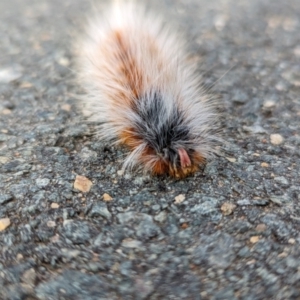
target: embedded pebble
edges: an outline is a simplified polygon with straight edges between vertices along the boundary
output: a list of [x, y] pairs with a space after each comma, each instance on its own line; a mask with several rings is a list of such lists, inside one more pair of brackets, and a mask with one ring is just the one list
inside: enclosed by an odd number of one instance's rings
[[179, 195], [175, 197], [175, 202], [173, 203], [178, 204], [179, 204], [183, 202], [185, 199], [185, 195], [183, 194], [179, 194]]
[[47, 222], [47, 226], [51, 228], [51, 227], [55, 227], [56, 225], [56, 223], [55, 222], [50, 220], [50, 221]]
[[265, 224], [258, 224], [255, 229], [259, 232], [262, 232], [266, 230], [267, 228]]
[[5, 163], [9, 162], [10, 158], [9, 160], [9, 157], [4, 156], [0, 156], [0, 164], [7, 164]]
[[275, 102], [272, 100], [268, 100], [264, 102], [263, 107], [269, 109], [275, 106]]
[[85, 193], [89, 192], [93, 184], [89, 179], [84, 176], [77, 175], [74, 182], [74, 188], [80, 191]]
[[130, 239], [126, 239], [122, 241], [122, 246], [126, 248], [141, 248], [143, 245], [141, 241]]
[[253, 244], [257, 243], [259, 240], [260, 239], [259, 236], [253, 236], [250, 238], [250, 242]]
[[256, 200], [242, 199], [244, 200], [238, 200], [237, 203], [238, 205], [243, 206], [253, 205], [260, 206], [265, 206], [269, 204], [269, 201], [264, 199]]
[[123, 169], [117, 171], [118, 176], [123, 176], [125, 172]]
[[109, 194], [105, 193], [104, 193], [102, 197], [103, 197], [103, 199], [105, 202], [109, 202], [113, 200], [113, 199]]
[[0, 232], [5, 230], [6, 228], [10, 226], [11, 223], [9, 218], [4, 218], [0, 219]]
[[230, 157], [226, 157], [226, 159], [230, 162], [235, 163], [237, 161], [236, 158]]
[[17, 66], [14, 68], [8, 68], [0, 69], [0, 83], [8, 83], [17, 79], [21, 77], [22, 75], [22, 70], [21, 66]]
[[271, 134], [270, 137], [271, 143], [274, 145], [278, 145], [282, 144], [284, 140], [282, 136], [279, 134]]
[[55, 209], [59, 208], [59, 204], [57, 203], [51, 203], [51, 207], [50, 205], [51, 208]]
[[71, 105], [69, 104], [63, 104], [61, 107], [62, 110], [69, 112], [71, 111]]
[[262, 162], [261, 165], [261, 167], [268, 168], [269, 166], [269, 164], [265, 162]]
[[224, 215], [228, 215], [232, 214], [234, 210], [236, 207], [236, 205], [232, 203], [226, 202], [223, 205], [222, 203], [221, 210], [223, 214]]

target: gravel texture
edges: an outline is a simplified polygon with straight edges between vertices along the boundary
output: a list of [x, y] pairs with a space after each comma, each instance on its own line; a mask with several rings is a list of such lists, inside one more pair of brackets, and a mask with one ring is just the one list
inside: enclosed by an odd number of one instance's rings
[[[0, 299], [231, 299], [300, 299], [300, 184], [300, 137], [299, 133], [300, 107], [300, 0], [214, 0], [154, 1], [161, 10], [176, 17], [192, 42], [192, 59], [199, 63], [199, 70], [207, 87], [211, 87], [219, 98], [222, 111], [222, 134], [226, 141], [222, 155], [209, 162], [201, 172], [184, 180], [176, 181], [169, 178], [153, 178], [139, 173], [123, 174], [121, 170], [123, 151], [106, 144], [92, 136], [75, 107], [75, 98], [82, 92], [74, 80], [74, 62], [71, 44], [80, 30], [90, 5], [80, 0], [12, 0], [0, 2], [0, 282]], [[81, 175], [78, 189], [73, 187], [77, 175]]]

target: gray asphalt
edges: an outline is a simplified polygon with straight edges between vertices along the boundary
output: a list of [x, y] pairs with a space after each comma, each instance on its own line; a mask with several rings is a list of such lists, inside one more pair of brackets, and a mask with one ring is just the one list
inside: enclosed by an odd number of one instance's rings
[[[74, 80], [74, 59], [71, 46], [76, 35], [80, 32], [90, 6], [86, 1], [30, 0], [1, 0], [0, 6], [0, 299], [231, 299], [300, 299], [300, 207], [300, 149], [299, 121], [300, 117], [300, 0], [225, 0], [153, 1], [166, 16], [176, 19], [190, 40], [193, 56], [205, 83], [220, 100], [220, 108], [223, 112], [221, 134], [227, 142], [222, 149], [224, 154], [210, 161], [201, 172], [184, 180], [176, 181], [169, 178], [156, 178], [139, 173], [127, 174], [120, 172], [124, 152], [93, 137], [75, 106], [75, 99], [82, 91]], [[78, 175], [85, 177], [78, 183]]]

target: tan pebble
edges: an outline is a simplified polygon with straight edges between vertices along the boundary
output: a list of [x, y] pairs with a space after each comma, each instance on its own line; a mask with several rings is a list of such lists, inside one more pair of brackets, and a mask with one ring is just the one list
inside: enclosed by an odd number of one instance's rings
[[5, 108], [7, 109], [3, 109], [2, 112], [3, 115], [8, 115], [12, 113], [12, 110]]
[[275, 106], [275, 102], [271, 100], [266, 100], [268, 101], [264, 102], [263, 107], [266, 108], [271, 108]]
[[236, 207], [236, 205], [232, 203], [226, 202], [221, 206], [221, 210], [223, 214], [224, 215], [228, 215], [232, 214], [234, 210]]
[[288, 253], [284, 252], [283, 252], [279, 254], [278, 257], [283, 258], [287, 257], [288, 255]]
[[22, 82], [19, 87], [22, 88], [29, 88], [33, 86], [32, 83], [28, 82]]
[[2, 218], [4, 219], [0, 219], [0, 231], [4, 231], [7, 227], [9, 227], [11, 223], [9, 218]]
[[175, 197], [175, 202], [173, 203], [178, 204], [179, 204], [183, 202], [185, 199], [185, 195], [183, 194], [179, 194], [179, 195]]
[[258, 224], [256, 227], [256, 231], [261, 232], [265, 231], [267, 227], [265, 224]]
[[93, 184], [89, 179], [84, 176], [77, 175], [75, 180], [74, 183], [74, 188], [80, 191], [85, 193], [90, 191], [91, 188]]
[[59, 208], [59, 204], [57, 203], [52, 203], [51, 206], [51, 208], [55, 209]]
[[274, 145], [278, 145], [282, 143], [284, 139], [283, 138], [280, 134], [271, 134], [270, 137], [271, 143]]
[[228, 161], [233, 163], [236, 162], [236, 158], [228, 157], [225, 158], [228, 160]]
[[23, 256], [21, 253], [18, 253], [16, 257], [17, 260], [19, 261], [23, 260], [24, 257]]
[[293, 238], [290, 238], [288, 241], [289, 244], [295, 244], [296, 242], [297, 241]]
[[261, 164], [261, 168], [262, 167], [266, 168], [269, 167], [269, 164], [265, 162], [262, 162]]
[[9, 158], [4, 156], [0, 156], [0, 164], [4, 164], [8, 162], [9, 160]]
[[120, 176], [124, 175], [124, 170], [122, 169], [117, 171], [118, 176]]
[[253, 236], [250, 238], [250, 242], [254, 244], [258, 242], [259, 240], [259, 236]]
[[1, 132], [7, 134], [8, 132], [8, 130], [6, 129], [1, 129]]
[[108, 202], [113, 200], [113, 199], [109, 194], [105, 193], [104, 192], [103, 196], [102, 196], [104, 201]]
[[71, 105], [69, 104], [63, 104], [61, 107], [62, 110], [70, 112], [68, 111], [71, 111]]
[[47, 224], [47, 226], [51, 228], [56, 226], [56, 223], [53, 221], [48, 221]]

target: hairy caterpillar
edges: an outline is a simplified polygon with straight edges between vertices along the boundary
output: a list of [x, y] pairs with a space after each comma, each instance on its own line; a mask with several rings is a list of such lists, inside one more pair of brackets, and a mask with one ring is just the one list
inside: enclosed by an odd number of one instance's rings
[[80, 82], [85, 88], [86, 94], [81, 100], [84, 106], [85, 111], [89, 113], [89, 120], [98, 124], [97, 131], [99, 138], [115, 143], [125, 145], [130, 152], [124, 162], [124, 168], [138, 167], [157, 175], [168, 174], [173, 177], [182, 178], [195, 172], [215, 151], [215, 145], [218, 140], [216, 133], [217, 115], [214, 109], [213, 103], [199, 83], [199, 75], [194, 64], [188, 60], [188, 51], [185, 43], [176, 31], [166, 25], [156, 13], [147, 12], [145, 8], [136, 3], [119, 1], [115, 3], [100, 16], [91, 20], [87, 30], [89, 36], [81, 41], [79, 48], [80, 52], [78, 59]]

